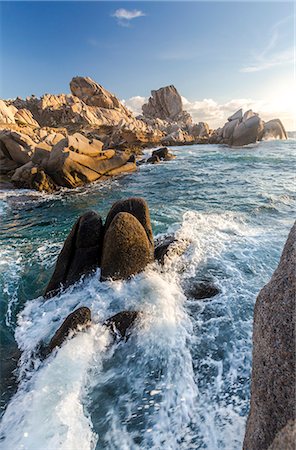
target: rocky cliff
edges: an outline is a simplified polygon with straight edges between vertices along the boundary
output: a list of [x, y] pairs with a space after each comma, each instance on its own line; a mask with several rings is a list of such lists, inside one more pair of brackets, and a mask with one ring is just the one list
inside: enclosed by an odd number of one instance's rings
[[[292, 425], [296, 418], [296, 406], [295, 402], [296, 388], [296, 365], [295, 360], [296, 356], [295, 337], [296, 285], [296, 222], [291, 230], [283, 251], [279, 264], [268, 284], [262, 289], [257, 298], [254, 312], [253, 345], [252, 379], [251, 392], [251, 405], [244, 442], [244, 450], [267, 450], [277, 436], [278, 442], [287, 440], [291, 442], [291, 436], [296, 433]], [[280, 433], [288, 423], [290, 424], [284, 432]], [[279, 448], [276, 443], [271, 448]], [[283, 446], [282, 450], [290, 448]]]

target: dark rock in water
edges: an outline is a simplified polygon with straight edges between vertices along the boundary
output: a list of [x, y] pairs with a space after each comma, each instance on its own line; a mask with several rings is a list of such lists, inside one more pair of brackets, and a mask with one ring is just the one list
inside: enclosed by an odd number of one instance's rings
[[160, 158], [156, 155], [152, 155], [152, 156], [148, 158], [146, 162], [149, 164], [155, 164], [160, 162]]
[[151, 225], [149, 209], [146, 201], [142, 198], [130, 198], [125, 200], [120, 200], [114, 203], [109, 212], [106, 219], [105, 226], [105, 230], [107, 231], [112, 221], [116, 215], [120, 212], [126, 212], [132, 215], [137, 218], [144, 228], [146, 232], [150, 245], [152, 252], [154, 248], [154, 245], [152, 229]]
[[154, 259], [158, 261], [160, 264], [164, 264], [164, 259], [165, 257], [168, 253], [170, 247], [176, 240], [173, 234], [169, 236], [166, 236], [164, 240], [156, 245], [155, 246], [154, 255]]
[[286, 243], [278, 266], [269, 282], [260, 292], [257, 298], [254, 311], [252, 373], [251, 394], [251, 404], [243, 447], [246, 450], [260, 450], [267, 449], [272, 443], [277, 433], [291, 420], [295, 420], [296, 414], [295, 396], [296, 392], [296, 369], [295, 326], [296, 272], [296, 223], [294, 223]]
[[14, 340], [6, 345], [1, 342], [0, 351], [0, 358], [1, 362], [0, 373], [1, 377], [0, 390], [1, 400], [0, 404], [1, 410], [1, 415], [10, 400], [17, 390], [18, 381], [17, 372], [18, 363], [21, 355], [21, 351], [19, 350], [15, 341]]
[[152, 259], [151, 250], [151, 246], [144, 228], [137, 218], [132, 214], [125, 212], [119, 212], [114, 218], [109, 226], [106, 225], [106, 231], [104, 239], [101, 269], [101, 281], [105, 280], [109, 278], [118, 279], [126, 279], [135, 274], [144, 270], [146, 266]]
[[211, 298], [219, 294], [220, 292], [219, 290], [213, 283], [209, 282], [200, 282], [195, 284], [189, 289], [187, 295], [195, 299], [202, 299]]
[[296, 446], [296, 421], [290, 420], [284, 428], [278, 433], [277, 434], [272, 444], [268, 448], [268, 450], [295, 450]]
[[86, 327], [90, 325], [91, 319], [91, 312], [89, 308], [85, 307], [80, 307], [70, 314], [67, 317], [52, 338], [50, 342], [43, 353], [43, 356], [46, 356], [52, 352], [56, 347], [60, 347], [67, 338], [72, 330], [74, 332], [79, 330], [79, 328]]
[[139, 316], [140, 313], [137, 311], [123, 311], [113, 316], [105, 321], [104, 324], [105, 326], [109, 327], [114, 335], [117, 336], [120, 334], [121, 338], [128, 337], [130, 333], [130, 330], [136, 320]]
[[174, 235], [170, 235], [155, 243], [154, 259], [158, 261], [162, 266], [165, 262], [165, 257], [168, 257], [172, 255], [176, 255], [181, 256], [185, 251], [189, 245], [189, 241], [176, 239]]
[[167, 161], [175, 158], [175, 156], [168, 151], [170, 150], [166, 147], [164, 147], [157, 149], [152, 152], [152, 156], [156, 156], [161, 160]]
[[88, 273], [99, 266], [101, 258], [101, 252], [103, 236], [103, 226], [101, 218], [97, 213], [90, 211], [81, 216], [74, 225], [64, 244], [64, 245], [58, 257], [55, 269], [51, 279], [46, 289], [45, 295], [48, 297], [56, 294], [59, 289], [68, 287], [75, 282], [84, 274]]

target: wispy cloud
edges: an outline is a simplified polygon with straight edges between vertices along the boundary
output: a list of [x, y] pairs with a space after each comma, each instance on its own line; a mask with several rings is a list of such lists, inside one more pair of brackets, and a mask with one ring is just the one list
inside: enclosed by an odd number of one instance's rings
[[137, 18], [142, 17], [146, 15], [143, 11], [135, 9], [133, 10], [129, 10], [122, 8], [115, 10], [115, 12], [111, 16], [117, 19], [119, 25], [124, 26], [129, 26], [131, 21]]
[[[270, 31], [270, 36], [268, 41], [264, 48], [263, 48], [258, 53], [258, 49], [253, 56], [253, 61], [252, 63], [241, 68], [239, 72], [248, 73], [256, 72], [269, 69], [273, 67], [291, 63], [293, 63], [294, 59], [294, 50], [292, 46], [287, 49], [287, 45], [283, 50], [283, 44], [281, 41], [285, 32], [287, 27], [283, 27], [289, 22], [290, 22], [293, 16], [288, 16], [273, 25]], [[282, 48], [280, 51], [280, 47]]]
[[267, 58], [262, 59], [248, 66], [241, 68], [240, 71], [241, 72], [249, 73], [256, 72], [268, 69], [273, 67], [278, 66], [285, 64], [293, 63], [294, 59], [294, 50], [295, 49], [291, 48], [278, 53], [277, 53]]

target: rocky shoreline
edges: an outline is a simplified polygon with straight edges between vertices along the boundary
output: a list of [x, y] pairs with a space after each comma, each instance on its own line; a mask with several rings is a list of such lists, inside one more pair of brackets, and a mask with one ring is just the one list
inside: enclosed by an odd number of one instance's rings
[[[142, 115], [136, 117], [112, 94], [99, 84], [87, 77], [74, 77], [70, 83], [71, 94], [50, 95], [46, 94], [40, 98], [33, 96], [24, 99], [0, 100], [0, 174], [3, 180], [13, 187], [33, 189], [40, 191], [52, 192], [62, 187], [72, 188], [121, 174], [135, 171], [143, 149], [145, 148], [195, 144], [222, 144], [232, 146], [243, 146], [268, 138], [287, 139], [287, 134], [280, 120], [275, 119], [265, 123], [257, 114], [250, 110], [244, 113], [241, 109], [233, 114], [222, 128], [211, 130], [206, 122], [194, 123], [189, 113], [183, 110], [182, 98], [174, 86], [167, 86], [151, 92], [151, 96], [142, 109]], [[164, 158], [155, 153], [147, 162], [152, 163], [173, 158], [168, 152]]]

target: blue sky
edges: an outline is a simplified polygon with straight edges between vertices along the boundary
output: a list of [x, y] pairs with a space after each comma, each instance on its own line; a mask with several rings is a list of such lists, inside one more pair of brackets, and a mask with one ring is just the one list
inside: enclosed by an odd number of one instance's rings
[[242, 100], [267, 111], [283, 113], [286, 123], [291, 122], [292, 106], [290, 91], [293, 85], [293, 2], [275, 2], [107, 2], [1, 2], [1, 9], [1, 99], [34, 94], [69, 92], [69, 82], [74, 75], [90, 76], [119, 97], [126, 100], [129, 106], [136, 108], [152, 90], [173, 83], [185, 98], [184, 103], [198, 118], [206, 107], [205, 115], [215, 119], [215, 104], [222, 110], [236, 106], [236, 100]]

